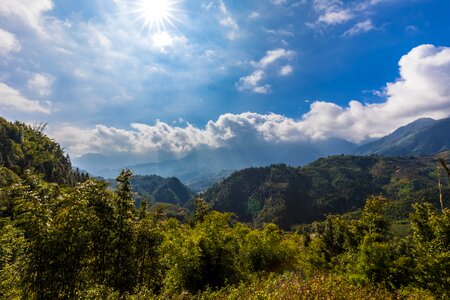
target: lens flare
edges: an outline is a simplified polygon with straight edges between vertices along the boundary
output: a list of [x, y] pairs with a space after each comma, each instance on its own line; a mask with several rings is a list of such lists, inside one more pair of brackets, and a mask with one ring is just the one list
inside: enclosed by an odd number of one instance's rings
[[167, 31], [168, 27], [176, 28], [175, 23], [180, 21], [177, 17], [177, 13], [181, 12], [176, 6], [182, 1], [178, 0], [141, 0], [133, 4], [135, 8], [130, 12], [138, 14], [138, 20], [143, 21], [143, 27], [147, 29], [151, 33]]

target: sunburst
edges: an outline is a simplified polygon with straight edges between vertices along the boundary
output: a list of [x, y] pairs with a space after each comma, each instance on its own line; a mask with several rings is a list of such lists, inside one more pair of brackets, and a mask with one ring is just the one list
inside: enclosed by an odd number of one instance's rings
[[138, 15], [138, 21], [143, 21], [143, 28], [147, 29], [149, 33], [155, 33], [166, 32], [169, 27], [176, 29], [176, 23], [181, 22], [177, 16], [182, 12], [178, 7], [178, 6], [182, 0], [140, 0], [133, 3], [133, 7], [130, 12], [134, 14]]

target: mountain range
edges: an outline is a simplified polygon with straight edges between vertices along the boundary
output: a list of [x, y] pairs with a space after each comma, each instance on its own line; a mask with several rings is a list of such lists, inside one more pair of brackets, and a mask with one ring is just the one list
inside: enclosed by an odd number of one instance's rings
[[154, 174], [165, 177], [176, 177], [195, 191], [203, 191], [208, 187], [226, 177], [234, 171], [252, 167], [257, 167], [280, 163], [296, 166], [302, 166], [322, 157], [339, 154], [370, 155], [374, 154], [384, 156], [411, 156], [432, 155], [450, 149], [450, 118], [439, 120], [424, 118], [415, 121], [378, 140], [360, 146], [341, 139], [331, 139], [319, 141], [309, 141], [274, 144], [263, 143], [257, 144], [236, 146], [225, 148], [211, 148], [205, 147], [196, 149], [184, 157], [177, 159], [169, 159], [165, 161], [130, 165], [123, 165], [117, 166], [118, 161], [101, 154], [89, 154], [74, 160], [74, 164], [82, 169], [89, 170], [92, 174], [108, 178], [114, 178], [123, 166], [132, 169], [136, 175], [149, 175]]
[[[204, 147], [196, 149], [183, 158], [151, 163], [123, 166], [133, 170], [135, 175], [146, 175], [155, 174], [164, 177], [176, 177], [195, 190], [201, 191], [228, 175], [233, 171], [256, 166], [265, 166], [278, 163], [285, 163], [295, 166], [303, 165], [321, 157], [337, 154], [351, 154], [357, 146], [349, 142], [339, 139], [330, 139], [325, 141], [275, 144], [258, 144], [237, 146], [232, 148], [214, 148]], [[116, 177], [121, 169], [96, 169], [96, 161], [107, 162], [108, 158], [100, 154], [90, 154], [73, 161], [75, 165], [90, 172], [95, 175], [107, 178]]]

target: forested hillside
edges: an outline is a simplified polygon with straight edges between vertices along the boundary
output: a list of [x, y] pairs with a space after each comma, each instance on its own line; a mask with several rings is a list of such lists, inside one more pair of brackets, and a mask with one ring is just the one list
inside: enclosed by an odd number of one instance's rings
[[388, 217], [392, 202], [382, 197], [369, 198], [360, 215], [329, 216], [325, 222], [315, 223], [290, 233], [285, 233], [272, 223], [259, 230], [237, 222], [231, 214], [211, 211], [201, 199], [197, 199], [195, 215], [185, 224], [147, 211], [145, 205], [136, 211], [132, 198], [130, 182], [131, 172], [125, 170], [117, 179], [116, 191], [109, 190], [106, 183], [91, 179], [72, 188], [61, 189], [57, 184], [49, 184], [30, 174], [25, 174], [22, 182], [0, 189], [0, 199], [6, 199], [0, 217], [0, 299], [285, 299], [326, 299], [330, 298], [351, 299], [445, 299], [449, 297], [450, 278], [448, 272], [450, 265], [450, 209], [438, 211], [430, 204], [415, 204], [407, 224], [410, 229], [401, 235], [396, 234]]
[[[155, 175], [148, 175], [144, 176], [138, 175], [134, 175], [131, 179], [132, 192], [139, 208], [142, 198], [153, 203], [167, 203], [182, 206], [195, 197], [195, 193], [186, 186], [178, 179], [173, 177], [169, 178], [165, 178]], [[115, 181], [111, 180], [107, 180], [112, 187], [115, 187]]]
[[[409, 203], [423, 200], [425, 196], [438, 200], [437, 175], [436, 171], [437, 161], [435, 157], [417, 158], [393, 158], [374, 156], [345, 156], [341, 155], [320, 159], [304, 167], [297, 168], [284, 165], [275, 165], [268, 167], [247, 169], [233, 173], [230, 177], [217, 184], [205, 192], [204, 198], [214, 209], [235, 213], [240, 221], [249, 222], [259, 226], [272, 222], [277, 224], [286, 229], [293, 225], [307, 223], [322, 219], [328, 214], [347, 212], [362, 208], [366, 199], [372, 195], [381, 195], [397, 200], [399, 207], [395, 213], [406, 216], [408, 212], [407, 208]], [[449, 158], [449, 152], [440, 155]], [[448, 187], [444, 192], [448, 195]]]
[[44, 125], [39, 125], [34, 128], [25, 124], [19, 122], [11, 123], [0, 117], [0, 165], [12, 171], [21, 177], [27, 169], [37, 174], [41, 174], [46, 181], [69, 185], [73, 185], [76, 181], [81, 181], [87, 178], [87, 174], [82, 174], [78, 172], [74, 172], [69, 158], [60, 146], [43, 133]]

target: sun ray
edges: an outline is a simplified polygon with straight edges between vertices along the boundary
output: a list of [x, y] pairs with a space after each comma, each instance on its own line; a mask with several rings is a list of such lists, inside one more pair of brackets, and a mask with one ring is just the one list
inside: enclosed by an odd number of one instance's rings
[[142, 29], [146, 29], [150, 33], [158, 33], [168, 31], [169, 27], [176, 30], [176, 23], [180, 23], [178, 16], [182, 11], [177, 7], [183, 0], [139, 0], [131, 3], [132, 9], [128, 11], [128, 13], [137, 14], [137, 22], [142, 22]]

